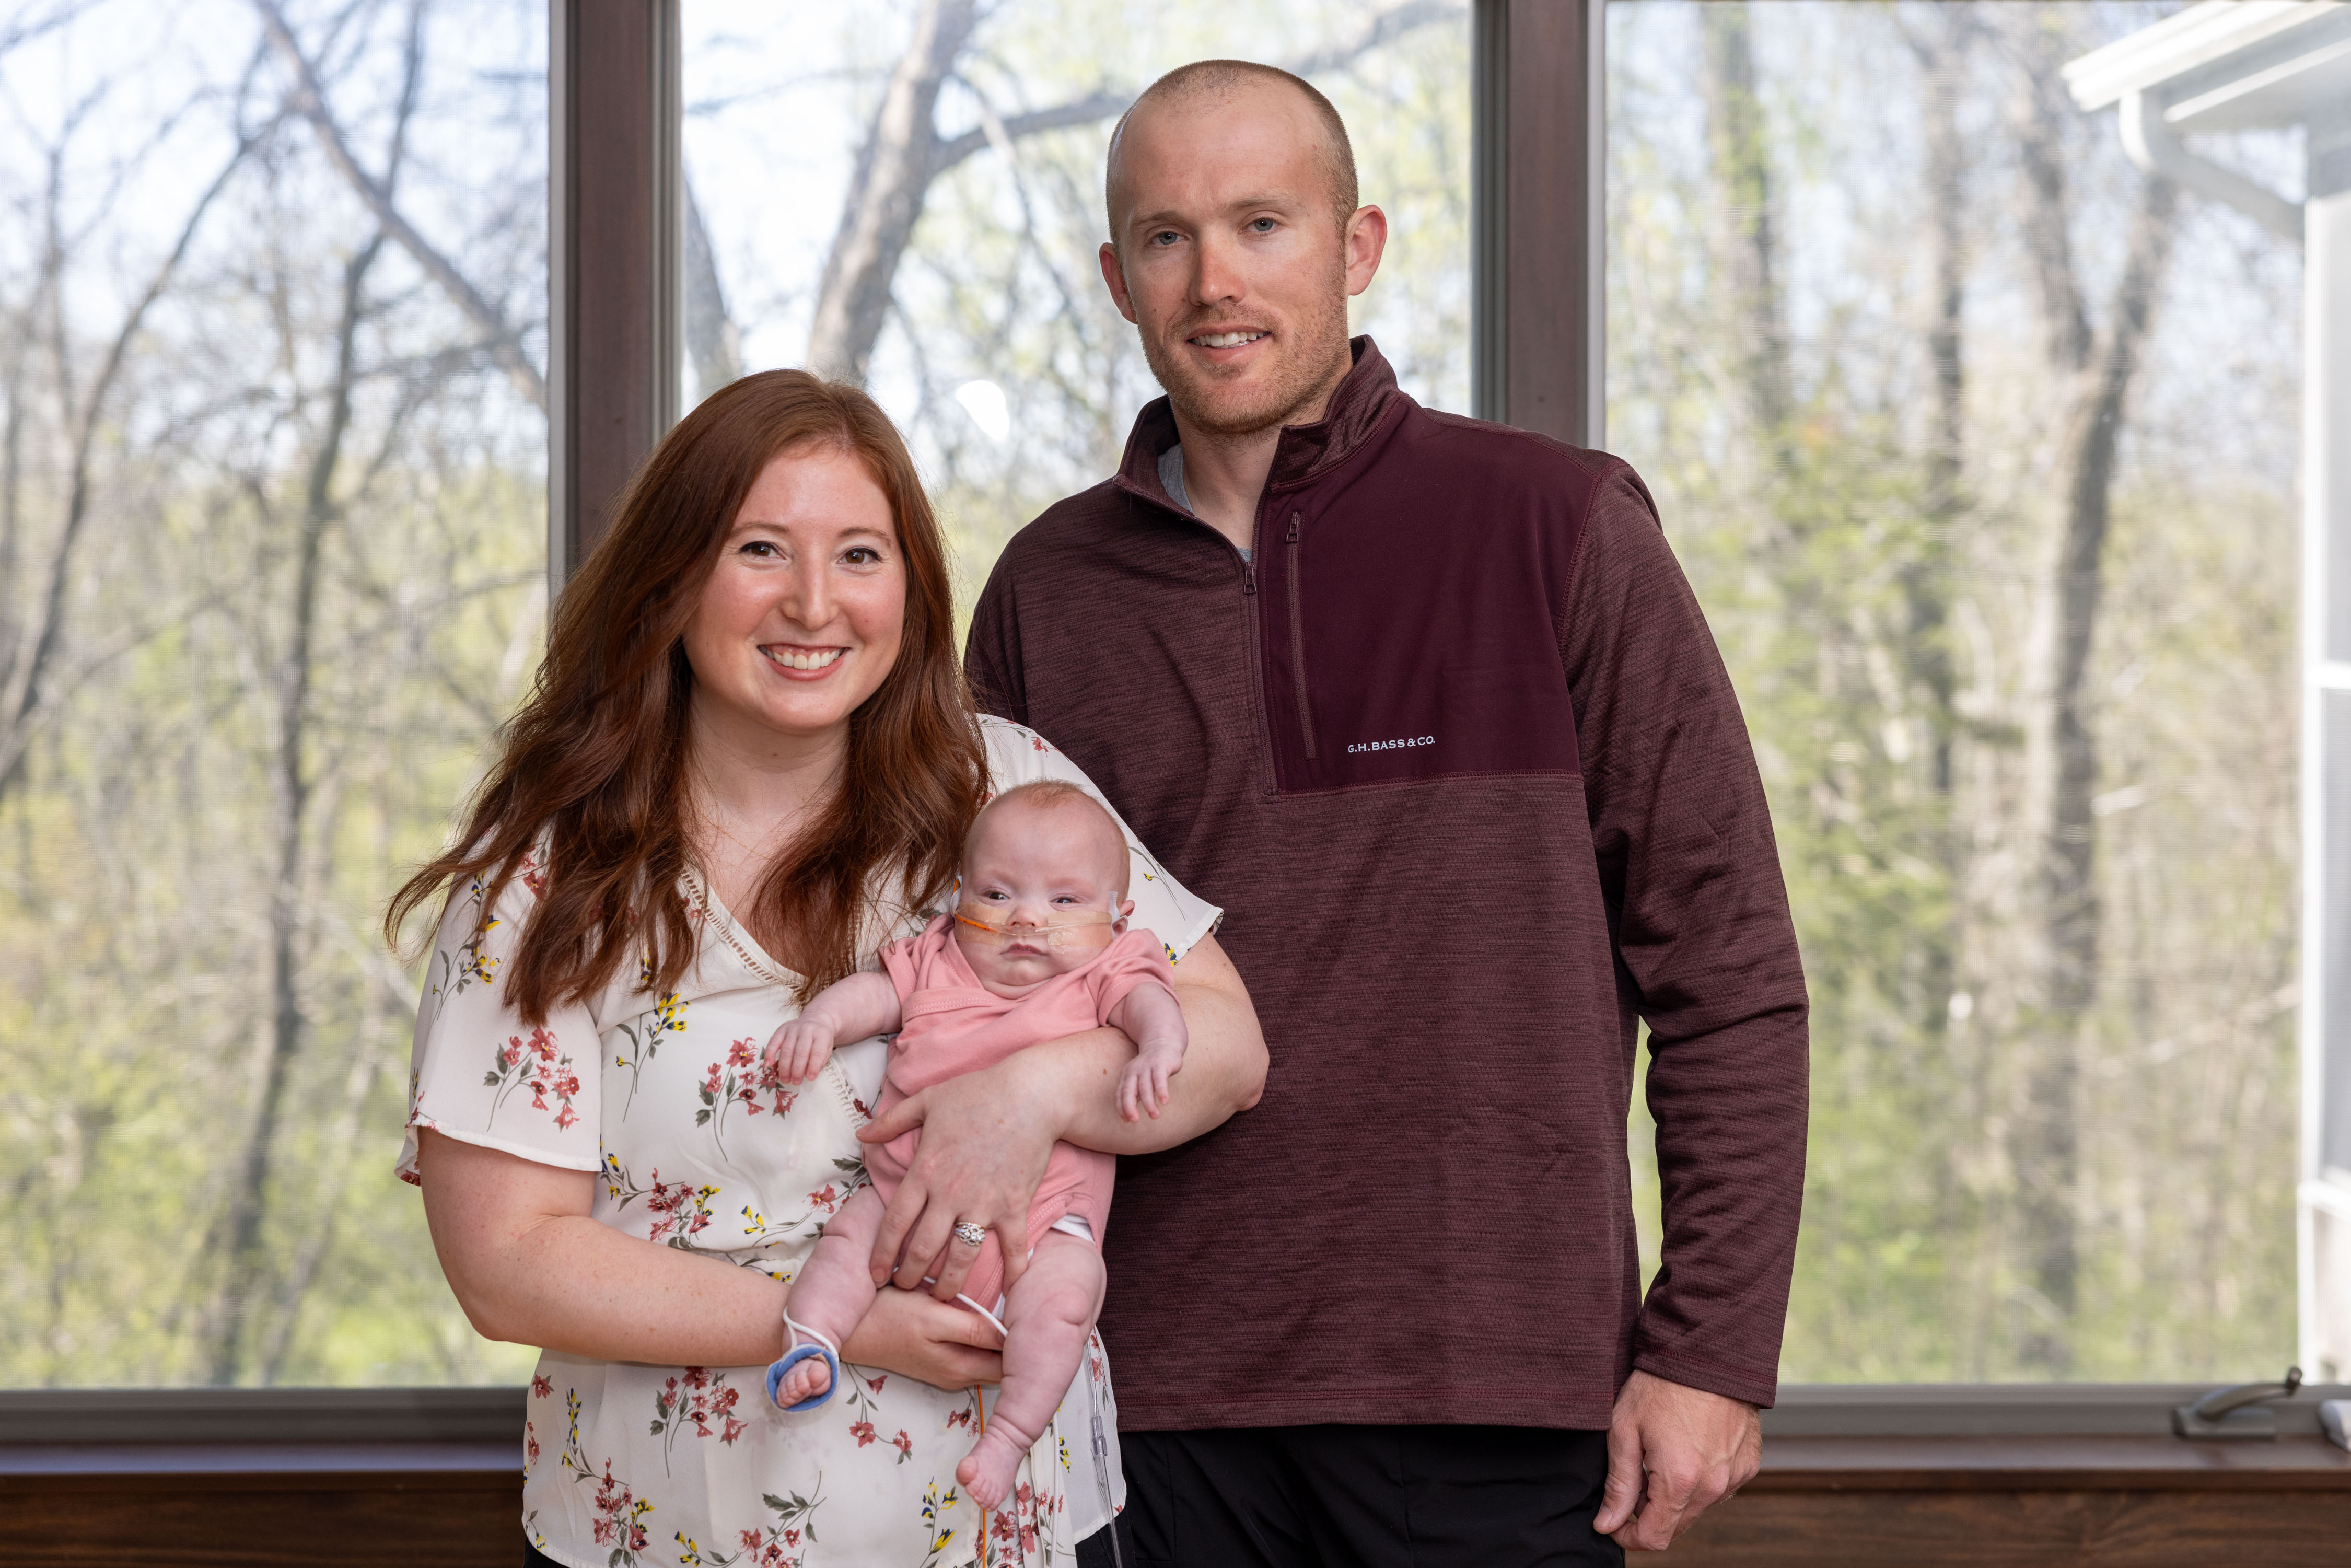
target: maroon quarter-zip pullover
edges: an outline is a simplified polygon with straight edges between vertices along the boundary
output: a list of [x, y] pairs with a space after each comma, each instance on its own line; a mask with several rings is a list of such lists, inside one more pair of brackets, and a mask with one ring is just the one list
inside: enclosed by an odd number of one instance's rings
[[[1639, 479], [1617, 458], [1417, 406], [1366, 338], [1322, 423], [1284, 430], [1258, 515], [1253, 562], [1166, 495], [1156, 463], [1179, 437], [1165, 399], [1144, 409], [1116, 477], [1054, 507], [1011, 540], [976, 608], [967, 665], [982, 706], [1035, 728], [1084, 768], [1177, 879], [1228, 911], [1219, 937], [1255, 1000], [1272, 1062], [1260, 1104], [1182, 1148], [1120, 1162], [1102, 1317], [1125, 1427], [1141, 1430], [1327, 1423], [1435, 1423], [1601, 1427], [1630, 1368], [1762, 1405], [1771, 1402], [1799, 1215], [1807, 1107], [1806, 998], [1764, 798], [1728, 675]], [[1648, 1083], [1664, 1198], [1664, 1263], [1642, 1300], [1625, 1141], [1639, 1019], [1654, 1039]]]

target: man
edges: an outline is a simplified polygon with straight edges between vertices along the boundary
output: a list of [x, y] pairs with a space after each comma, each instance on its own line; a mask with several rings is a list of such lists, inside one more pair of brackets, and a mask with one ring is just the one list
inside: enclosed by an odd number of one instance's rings
[[[1228, 909], [1221, 938], [1259, 1008], [1272, 1063], [1259, 1107], [1177, 1150], [1122, 1160], [1102, 1322], [1118, 1384], [1129, 1498], [1119, 1532], [1129, 1564], [1501, 1564], [1622, 1562], [1621, 1548], [1657, 1549], [1758, 1467], [1758, 1406], [1771, 1401], [1801, 1196], [1806, 1098], [1805, 994], [1761, 786], [1729, 680], [1639, 480], [1617, 459], [1416, 406], [1345, 313], [1379, 266], [1386, 218], [1358, 202], [1352, 152], [1336, 111], [1304, 81], [1260, 66], [1204, 61], [1155, 83], [1122, 120], [1108, 158], [1102, 277], [1168, 397], [1142, 411], [1117, 476], [1049, 510], [1010, 543], [977, 607], [967, 662], [982, 706], [1036, 727], [1087, 770], [1180, 880]], [[1638, 1020], [1646, 1019], [1664, 1204], [1663, 1265], [1642, 1300], [1624, 1143]]]

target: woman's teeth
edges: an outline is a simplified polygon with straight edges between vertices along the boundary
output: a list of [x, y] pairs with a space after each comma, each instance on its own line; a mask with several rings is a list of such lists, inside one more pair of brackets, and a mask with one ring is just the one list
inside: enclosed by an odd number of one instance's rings
[[808, 653], [772, 649], [763, 650], [770, 659], [787, 667], [800, 670], [813, 670], [824, 668], [838, 661], [847, 650], [839, 648]]
[[1192, 340], [1202, 346], [1214, 349], [1238, 346], [1253, 341], [1266, 335], [1263, 331], [1234, 331], [1196, 337]]

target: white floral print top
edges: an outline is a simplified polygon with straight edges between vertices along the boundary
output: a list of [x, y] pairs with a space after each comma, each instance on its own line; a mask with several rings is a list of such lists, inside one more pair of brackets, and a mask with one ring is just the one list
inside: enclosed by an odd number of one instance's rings
[[[864, 1178], [855, 1134], [877, 1097], [886, 1056], [880, 1039], [841, 1049], [817, 1081], [791, 1089], [762, 1075], [757, 1060], [771, 1030], [795, 1012], [792, 976], [768, 958], [693, 875], [682, 887], [701, 938], [695, 963], [674, 993], [650, 995], [642, 971], [532, 1028], [507, 1008], [499, 978], [545, 883], [544, 868], [527, 862], [487, 909], [480, 883], [454, 896], [436, 936], [414, 1037], [409, 1132], [397, 1171], [415, 1182], [416, 1128], [598, 1176], [593, 1218], [631, 1234], [791, 1279], [829, 1218]], [[522, 1526], [542, 1552], [576, 1568], [740, 1564], [749, 1568], [943, 1568], [977, 1560], [983, 1524], [953, 1477], [985, 1414], [971, 1390], [947, 1391], [870, 1367], [846, 1367], [835, 1399], [815, 1413], [783, 1415], [764, 1398], [764, 1366], [685, 1367], [611, 1363], [543, 1352], [528, 1398]], [[1071, 1563], [1076, 1542], [1107, 1522], [1102, 1479], [1121, 1496], [1107, 1365], [1097, 1340], [1056, 1421], [1032, 1451], [1012, 1503], [986, 1521], [990, 1563]], [[1178, 959], [1221, 915], [1169, 878], [1128, 831], [1136, 924], [1156, 932]], [[1028, 729], [983, 719], [992, 789], [1051, 777], [1094, 789], [1081, 771]], [[925, 912], [876, 914], [862, 945], [868, 968], [881, 944], [920, 929]], [[1091, 1405], [1099, 1398], [1113, 1447], [1102, 1470], [1092, 1448]]]

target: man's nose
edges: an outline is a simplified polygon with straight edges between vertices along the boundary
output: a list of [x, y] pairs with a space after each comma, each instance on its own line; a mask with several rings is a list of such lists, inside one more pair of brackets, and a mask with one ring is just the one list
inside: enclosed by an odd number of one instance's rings
[[1195, 305], [1205, 306], [1239, 298], [1244, 290], [1237, 248], [1228, 235], [1204, 235], [1196, 247], [1192, 293]]

